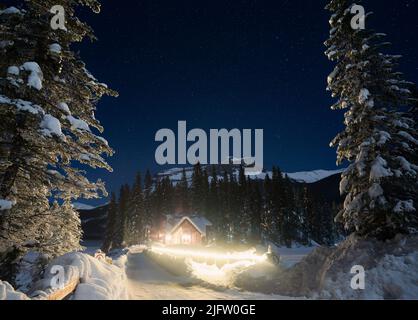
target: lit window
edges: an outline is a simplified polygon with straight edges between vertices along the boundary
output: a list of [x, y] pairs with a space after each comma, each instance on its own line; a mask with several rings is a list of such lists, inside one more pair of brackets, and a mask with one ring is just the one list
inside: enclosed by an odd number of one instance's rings
[[192, 241], [192, 236], [189, 234], [183, 234], [181, 238], [182, 240], [182, 244], [190, 244]]

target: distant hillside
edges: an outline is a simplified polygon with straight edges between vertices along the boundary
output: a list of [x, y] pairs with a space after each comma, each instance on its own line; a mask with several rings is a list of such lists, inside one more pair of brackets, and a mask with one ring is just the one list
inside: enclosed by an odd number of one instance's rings
[[107, 216], [108, 205], [104, 205], [96, 208], [93, 207], [89, 209], [78, 209], [82, 225], [83, 233], [83, 240], [102, 240], [105, 232]]

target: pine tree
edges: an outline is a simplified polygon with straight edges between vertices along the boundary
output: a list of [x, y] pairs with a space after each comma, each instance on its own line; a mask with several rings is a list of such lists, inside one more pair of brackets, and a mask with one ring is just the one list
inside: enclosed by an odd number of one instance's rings
[[285, 226], [284, 222], [284, 217], [287, 213], [284, 184], [283, 175], [280, 169], [276, 167], [272, 167], [271, 193], [271, 213], [273, 225], [272, 224], [273, 229], [272, 238], [273, 241], [279, 243], [283, 243], [284, 239]]
[[219, 189], [220, 205], [221, 203], [220, 209], [222, 217], [221, 222], [219, 228], [219, 238], [227, 242], [231, 242], [233, 238], [233, 227], [231, 209], [231, 199], [230, 195], [231, 191], [231, 184], [229, 180], [228, 171], [224, 170], [222, 179], [219, 184]]
[[206, 217], [207, 217], [210, 210], [209, 196], [210, 184], [209, 180], [209, 176], [207, 168], [206, 167], [203, 171], [202, 178], [202, 201], [203, 205], [202, 212], [201, 214]]
[[128, 212], [127, 224], [128, 236], [128, 245], [140, 244], [144, 239], [145, 232], [144, 221], [144, 203], [142, 187], [142, 181], [140, 172], [138, 172], [136, 176], [135, 182], [130, 196], [128, 207], [129, 207]]
[[248, 176], [247, 181], [249, 201], [250, 222], [249, 227], [250, 225], [250, 233], [249, 238], [251, 242], [256, 244], [261, 241], [261, 230], [263, 210], [263, 200], [259, 184], [257, 181], [254, 181]]
[[303, 204], [304, 220], [304, 224], [303, 228], [305, 233], [308, 240], [313, 240], [318, 242], [319, 235], [318, 235], [320, 227], [320, 223], [318, 218], [319, 214], [312, 195], [307, 186], [304, 186], [303, 193]]
[[[56, 2], [41, 0], [25, 1], [24, 9], [3, 10], [0, 15], [0, 50], [2, 58], [0, 62], [0, 152], [0, 251], [15, 244], [23, 246], [27, 243], [38, 242], [38, 252], [50, 253], [50, 228], [41, 227], [55, 222], [61, 225], [70, 220], [69, 227], [55, 230], [54, 239], [70, 236], [70, 241], [57, 244], [55, 254], [78, 249], [80, 244], [72, 237], [80, 237], [80, 230], [74, 229], [77, 224], [76, 213], [70, 208], [69, 200], [83, 197], [88, 199], [98, 197], [100, 190], [106, 196], [104, 185], [100, 180], [95, 183], [89, 181], [75, 163], [111, 170], [103, 156], [114, 154], [107, 142], [94, 131], [102, 132], [103, 128], [94, 116], [97, 103], [103, 95], [117, 95], [93, 77], [87, 70], [84, 63], [71, 49], [71, 44], [81, 41], [85, 36], [94, 39], [93, 30], [75, 16], [75, 8], [79, 5], [87, 6], [95, 12], [100, 12], [100, 4], [97, 0], [59, 1], [66, 13], [66, 31], [51, 29], [50, 22], [52, 15], [49, 11]], [[49, 199], [57, 199], [57, 204], [50, 205]], [[61, 208], [57, 208], [58, 203], [62, 203]], [[69, 230], [74, 231], [72, 235], [68, 234]]]
[[188, 182], [185, 168], [183, 168], [182, 173], [182, 177], [180, 181], [176, 186], [177, 202], [177, 209], [182, 213], [189, 213], [190, 211], [189, 190], [188, 186]]
[[217, 171], [214, 165], [211, 170], [211, 177], [209, 189], [208, 204], [209, 208], [208, 209], [208, 218], [213, 224], [218, 225], [221, 223], [222, 219], [221, 215], [222, 215], [220, 203], [219, 204], [220, 198], [220, 183], [218, 177]]
[[195, 213], [201, 214], [203, 212], [204, 206], [204, 201], [203, 203], [204, 196], [203, 175], [202, 169], [200, 163], [199, 163], [194, 166], [194, 167], [191, 186], [192, 207]]
[[408, 82], [402, 80], [402, 74], [394, 71], [399, 56], [380, 53], [380, 49], [386, 44], [381, 42], [384, 35], [365, 29], [354, 30], [351, 26], [353, 16], [349, 13], [353, 3], [348, 0], [332, 0], [326, 8], [332, 12], [330, 37], [325, 44], [329, 48], [326, 52], [330, 60], [337, 62], [336, 69], [328, 76], [328, 88], [334, 97], [339, 97], [338, 102], [333, 105], [331, 109], [347, 109], [345, 116], [345, 130], [336, 137], [331, 145], [338, 147], [338, 165], [346, 160], [352, 163], [342, 176], [340, 190], [346, 197], [343, 209], [336, 218], [342, 222], [347, 230], [354, 231], [361, 236], [370, 236], [382, 239], [390, 238], [399, 233], [406, 233], [417, 227], [416, 210], [417, 205], [413, 200], [417, 191], [417, 178], [418, 166], [411, 160], [417, 152], [417, 136], [413, 119], [399, 110], [411, 103], [411, 97]]
[[264, 182], [264, 209], [262, 217], [261, 227], [263, 240], [273, 240], [276, 228], [275, 223], [273, 212], [274, 211], [273, 206], [273, 194], [272, 183], [269, 175], [266, 175]]
[[336, 236], [337, 235], [336, 226], [334, 222], [334, 212], [331, 205], [326, 201], [322, 206], [320, 211], [320, 229], [319, 227], [320, 233], [320, 237], [316, 240], [319, 244], [326, 245], [330, 246], [335, 244]]
[[82, 238], [81, 221], [78, 213], [73, 207], [68, 198], [60, 207], [57, 203], [53, 206], [52, 214], [53, 220], [45, 221], [45, 228], [52, 223], [51, 230], [53, 234], [50, 238], [50, 245], [46, 247], [48, 250], [51, 257], [62, 255], [66, 253], [82, 249], [80, 245], [80, 239]]
[[128, 233], [127, 226], [127, 221], [129, 205], [130, 193], [130, 189], [129, 185], [123, 185], [120, 190], [120, 194], [119, 198], [118, 207], [115, 226], [115, 233], [114, 248], [120, 248], [125, 247]]
[[290, 180], [287, 175], [282, 181], [283, 185], [283, 197], [282, 206], [280, 209], [280, 216], [282, 217], [281, 234], [280, 232], [281, 243], [286, 245], [286, 246], [290, 247], [294, 241], [301, 243], [302, 242], [301, 225], [301, 221], [299, 213], [296, 209], [295, 198], [293, 187]]
[[153, 202], [153, 198], [152, 194], [153, 190], [153, 181], [152, 176], [149, 170], [148, 169], [145, 176], [144, 185], [144, 191], [143, 189], [144, 197], [144, 226], [146, 229], [146, 240], [149, 240], [150, 233], [153, 231], [152, 228], [153, 224], [152, 222]]
[[116, 243], [116, 231], [118, 212], [118, 205], [116, 200], [116, 196], [114, 192], [111, 193], [111, 198], [107, 212], [107, 220], [106, 227], [103, 244], [102, 245], [102, 251], [106, 253], [107, 253], [113, 248], [115, 243]]
[[243, 166], [240, 166], [239, 171], [239, 179], [237, 189], [237, 198], [239, 205], [239, 211], [237, 216], [236, 227], [237, 238], [241, 242], [247, 242], [251, 236], [251, 209], [250, 188]]
[[240, 228], [241, 222], [241, 208], [242, 202], [240, 188], [239, 182], [238, 182], [234, 171], [229, 172], [228, 187], [228, 194], [227, 194], [229, 209], [229, 215], [228, 213], [230, 232], [230, 237], [232, 242], [237, 243], [241, 240], [241, 232]]

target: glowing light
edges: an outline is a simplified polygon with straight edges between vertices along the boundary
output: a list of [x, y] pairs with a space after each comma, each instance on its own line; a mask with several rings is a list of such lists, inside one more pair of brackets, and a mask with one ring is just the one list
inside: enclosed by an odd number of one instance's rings
[[186, 262], [193, 275], [197, 278], [209, 283], [226, 287], [233, 286], [235, 278], [239, 274], [243, 271], [252, 266], [258, 263], [254, 261], [238, 261], [219, 267], [215, 265], [209, 265], [205, 263], [199, 263], [192, 260], [193, 259], [187, 259]]
[[240, 261], [262, 262], [267, 260], [267, 255], [257, 255], [255, 250], [249, 250], [244, 252], [222, 253], [205, 251], [188, 249], [172, 248], [163, 247], [157, 246], [152, 246], [151, 251], [161, 254], [166, 254], [176, 256], [186, 257], [191, 258], [204, 258], [214, 260]]

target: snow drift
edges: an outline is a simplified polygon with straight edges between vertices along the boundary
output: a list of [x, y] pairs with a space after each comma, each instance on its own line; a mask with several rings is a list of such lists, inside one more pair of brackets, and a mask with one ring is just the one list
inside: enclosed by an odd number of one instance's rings
[[[69, 298], [72, 300], [125, 300], [129, 298], [126, 286], [126, 277], [125, 270], [126, 254], [120, 255], [111, 265], [105, 261], [99, 260], [89, 255], [77, 252], [66, 254], [53, 260], [47, 267], [44, 273], [44, 278], [36, 283], [29, 296], [35, 299], [44, 299], [56, 290], [52, 288], [58, 283], [62, 288], [75, 278], [79, 278], [79, 283], [75, 291]], [[30, 299], [28, 296], [15, 290], [10, 284], [0, 281], [0, 300], [25, 300]], [[59, 284], [56, 277], [58, 270], [64, 270], [63, 278]]]
[[58, 266], [64, 267], [65, 273], [65, 280], [68, 281], [76, 274], [80, 279], [80, 283], [77, 288], [72, 297], [73, 300], [119, 300], [128, 299], [128, 295], [126, 289], [126, 277], [124, 267], [124, 260], [127, 256], [123, 256], [112, 265], [105, 261], [101, 261], [89, 255], [81, 253], [69, 253], [54, 260], [49, 265], [45, 272], [46, 278], [42, 280], [42, 287], [48, 287], [52, 282], [55, 274], [54, 269]]
[[[358, 300], [385, 299], [418, 299], [418, 236], [399, 236], [392, 240], [384, 242], [373, 240], [360, 239], [353, 235], [337, 247], [333, 248], [318, 248], [312, 253], [292, 268], [282, 271], [269, 288], [276, 293], [292, 296], [303, 296], [320, 299], [354, 299]], [[362, 266], [365, 271], [365, 290], [352, 290], [351, 281], [354, 275], [350, 272], [353, 266]]]
[[6, 282], [0, 281], [0, 300], [29, 300], [29, 298], [23, 293], [16, 291], [15, 290], [10, 284]]

